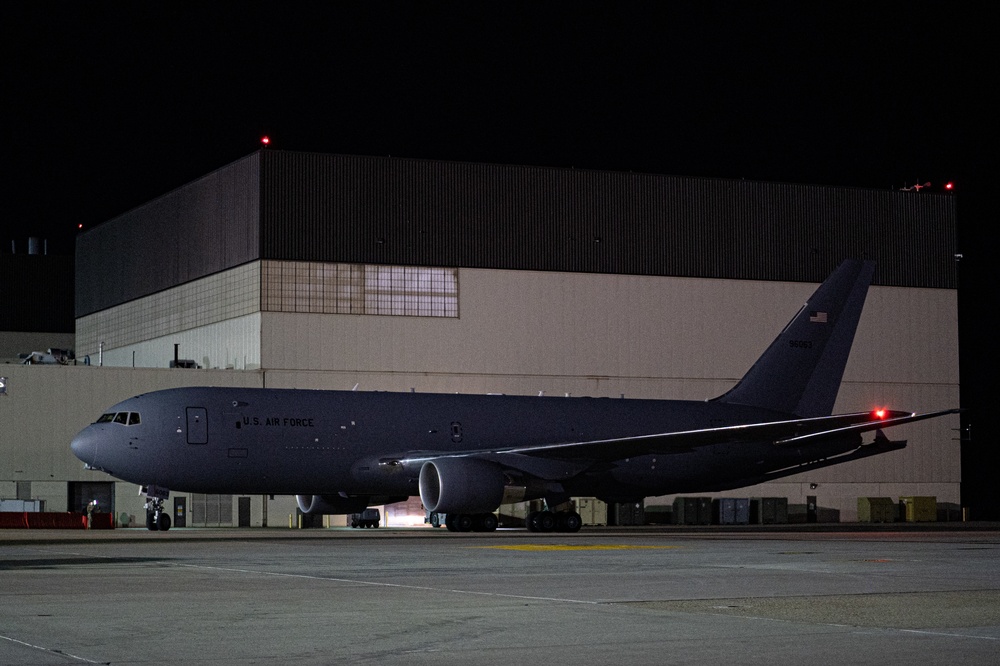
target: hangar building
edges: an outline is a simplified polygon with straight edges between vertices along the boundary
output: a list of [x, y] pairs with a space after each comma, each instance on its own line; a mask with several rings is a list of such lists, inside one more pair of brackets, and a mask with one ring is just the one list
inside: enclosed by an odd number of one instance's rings
[[[254, 153], [78, 236], [76, 255], [76, 356], [90, 366], [55, 369], [65, 376], [39, 387], [28, 369], [17, 369], [0, 410], [4, 433], [12, 433], [18, 381], [67, 415], [57, 438], [25, 426], [16, 434], [14, 461], [0, 463], [0, 495], [17, 474], [48, 484], [54, 506], [95, 490], [83, 484], [104, 483], [119, 510], [137, 512], [133, 487], [81, 469], [66, 446], [74, 433], [112, 403], [143, 391], [182, 385], [226, 385], [339, 389], [706, 399], [723, 393], [737, 381], [823, 279], [847, 256], [878, 261], [835, 411], [863, 411], [879, 404], [922, 412], [959, 405], [955, 205], [947, 195], [549, 168], [288, 152], [267, 149]], [[959, 503], [960, 467], [956, 416], [907, 425], [892, 434], [910, 440], [908, 449], [729, 493], [734, 496], [785, 496], [794, 504], [812, 497], [841, 520], [854, 520], [860, 496], [934, 495], [942, 503]], [[242, 508], [254, 525], [289, 512], [290, 498], [191, 498], [189, 512], [195, 524], [234, 524]], [[175, 359], [191, 361], [201, 369], [167, 369]]]

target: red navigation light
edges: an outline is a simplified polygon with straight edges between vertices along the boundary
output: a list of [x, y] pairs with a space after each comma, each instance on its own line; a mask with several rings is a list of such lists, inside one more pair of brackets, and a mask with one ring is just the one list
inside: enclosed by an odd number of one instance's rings
[[873, 411], [873, 416], [878, 420], [884, 420], [887, 415], [887, 410], [883, 408], [878, 408]]

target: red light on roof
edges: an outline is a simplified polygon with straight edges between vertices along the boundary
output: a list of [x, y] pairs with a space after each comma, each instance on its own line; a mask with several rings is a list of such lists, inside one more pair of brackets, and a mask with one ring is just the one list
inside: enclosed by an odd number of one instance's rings
[[952, 191], [954, 188], [954, 183], [949, 181], [945, 184], [944, 189], [947, 191]]

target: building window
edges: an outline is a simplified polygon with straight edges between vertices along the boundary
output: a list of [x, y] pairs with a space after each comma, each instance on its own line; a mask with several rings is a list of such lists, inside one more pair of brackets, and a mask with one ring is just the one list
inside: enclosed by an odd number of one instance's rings
[[263, 270], [262, 301], [264, 311], [314, 313], [385, 315], [433, 317], [458, 317], [458, 269], [451, 268], [265, 261]]

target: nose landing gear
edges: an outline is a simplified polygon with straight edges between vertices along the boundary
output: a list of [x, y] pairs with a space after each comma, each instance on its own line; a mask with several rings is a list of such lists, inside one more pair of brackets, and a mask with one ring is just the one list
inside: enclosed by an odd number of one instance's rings
[[146, 509], [146, 526], [149, 531], [166, 531], [170, 529], [171, 525], [171, 519], [169, 514], [164, 507], [165, 500], [169, 497], [169, 490], [150, 485], [151, 486], [140, 486], [139, 495], [145, 495], [147, 500], [143, 507]]

